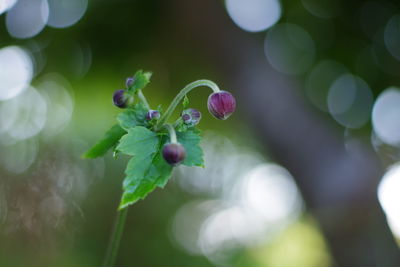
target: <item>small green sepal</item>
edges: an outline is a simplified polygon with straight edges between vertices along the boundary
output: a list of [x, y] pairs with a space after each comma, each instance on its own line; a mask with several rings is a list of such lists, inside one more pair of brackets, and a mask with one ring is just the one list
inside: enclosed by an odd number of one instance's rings
[[127, 89], [128, 91], [133, 93], [137, 93], [138, 90], [141, 90], [147, 86], [147, 85], [150, 81], [152, 74], [151, 72], [143, 72], [143, 70], [138, 70], [135, 74], [132, 81]]

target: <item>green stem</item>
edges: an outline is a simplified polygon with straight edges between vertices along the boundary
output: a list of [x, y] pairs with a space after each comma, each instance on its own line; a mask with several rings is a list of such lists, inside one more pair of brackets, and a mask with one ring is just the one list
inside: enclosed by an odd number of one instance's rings
[[128, 209], [128, 207], [118, 211], [118, 212], [114, 227], [113, 233], [110, 241], [109, 244], [105, 260], [103, 266], [104, 267], [113, 267], [115, 263], [118, 250], [123, 231], [127, 215]]
[[138, 90], [138, 92], [137, 93], [139, 98], [143, 104], [144, 104], [147, 109], [150, 109], [150, 106], [147, 100], [142, 91], [143, 90]]
[[177, 143], [177, 138], [176, 133], [174, 127], [170, 124], [165, 124], [164, 127], [168, 130], [170, 137], [170, 142], [173, 143]]
[[175, 109], [179, 103], [184, 97], [187, 94], [192, 90], [197, 87], [204, 86], [211, 88], [214, 92], [219, 92], [220, 90], [218, 86], [213, 82], [209, 80], [199, 80], [191, 83], [185, 86], [178, 94], [171, 103], [167, 110], [166, 111], [161, 117], [158, 121], [154, 128], [156, 130], [160, 129], [172, 114]]

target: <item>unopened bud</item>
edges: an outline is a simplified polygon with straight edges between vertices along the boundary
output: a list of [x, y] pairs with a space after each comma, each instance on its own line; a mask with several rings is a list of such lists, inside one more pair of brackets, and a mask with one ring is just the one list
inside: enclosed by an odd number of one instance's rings
[[128, 103], [128, 102], [133, 101], [133, 97], [132, 96], [128, 96], [126, 95], [126, 91], [123, 89], [118, 89], [120, 90], [116, 90], [113, 95], [113, 101], [114, 105], [120, 108], [126, 108]]
[[211, 114], [218, 119], [224, 120], [228, 118], [235, 110], [236, 106], [236, 101], [232, 94], [226, 91], [222, 91], [211, 94], [208, 99], [208, 109]]
[[157, 110], [149, 110], [146, 115], [146, 119], [149, 121], [154, 119], [156, 120], [160, 118], [160, 112]]
[[181, 144], [177, 143], [170, 143], [165, 145], [162, 151], [162, 153], [163, 157], [167, 163], [173, 166], [176, 166], [180, 164], [184, 159], [186, 154], [185, 149]]
[[192, 108], [190, 108], [183, 111], [181, 117], [184, 123], [189, 126], [194, 126], [198, 124], [201, 118], [201, 112], [196, 109]]
[[135, 80], [135, 78], [133, 77], [128, 77], [126, 80], [126, 88], [130, 88], [133, 84]]

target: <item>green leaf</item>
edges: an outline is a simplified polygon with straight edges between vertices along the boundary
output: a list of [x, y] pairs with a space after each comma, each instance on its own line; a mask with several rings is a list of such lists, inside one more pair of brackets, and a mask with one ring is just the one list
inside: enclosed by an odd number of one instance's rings
[[121, 140], [120, 145], [116, 148], [134, 157], [129, 161], [125, 171], [126, 177], [123, 183], [123, 187], [124, 191], [119, 208], [122, 209], [145, 197], [158, 186], [163, 188], [171, 175], [172, 167], [165, 162], [161, 155], [160, 150], [165, 143], [167, 138], [164, 136], [159, 136], [147, 129], [139, 126], [132, 129]]
[[146, 126], [148, 123], [146, 119], [146, 115], [148, 111], [143, 104], [139, 103], [134, 106], [134, 108], [132, 108], [128, 109], [121, 113], [117, 116], [117, 122], [118, 120], [120, 126], [127, 131], [131, 128], [135, 127], [136, 126]]
[[84, 158], [95, 158], [99, 157], [103, 155], [111, 148], [116, 145], [118, 141], [118, 140], [127, 132], [118, 125], [114, 125], [110, 130], [108, 130], [103, 138], [84, 154], [81, 156]]
[[189, 166], [197, 166], [204, 167], [203, 152], [200, 146], [201, 137], [200, 135], [200, 131], [194, 128], [191, 128], [186, 131], [182, 132], [177, 132], [177, 136], [178, 142], [182, 144], [185, 148], [186, 152], [186, 156], [182, 164]]
[[[127, 176], [124, 181], [123, 186], [124, 191], [119, 208], [122, 209], [136, 202], [141, 199], [143, 199], [157, 187], [157, 186], [163, 188], [169, 180], [172, 171], [172, 167], [166, 163], [162, 157], [160, 152], [154, 153], [152, 158], [148, 158], [136, 159], [135, 157], [130, 160], [126, 172]], [[146, 162], [148, 164], [142, 164]]]
[[150, 81], [152, 74], [151, 72], [143, 72], [143, 70], [139, 70], [135, 73], [134, 77], [134, 81], [132, 85], [128, 88], [128, 90], [134, 93], [135, 92], [142, 89], [147, 86], [147, 85]]
[[[155, 182], [157, 186], [162, 188], [166, 185], [168, 181], [171, 176], [171, 174], [173, 167], [166, 162], [162, 156], [161, 149], [155, 156], [153, 160], [153, 165], [148, 174], [149, 177], [153, 177], [156, 178]], [[163, 147], [164, 143], [159, 147]]]
[[141, 126], [138, 126], [133, 128], [129, 129], [128, 133], [121, 138], [119, 143], [116, 149], [121, 152], [125, 154], [142, 158], [146, 156], [150, 155], [155, 152], [156, 147], [157, 148], [159, 141], [157, 134], [151, 131], [146, 128]]

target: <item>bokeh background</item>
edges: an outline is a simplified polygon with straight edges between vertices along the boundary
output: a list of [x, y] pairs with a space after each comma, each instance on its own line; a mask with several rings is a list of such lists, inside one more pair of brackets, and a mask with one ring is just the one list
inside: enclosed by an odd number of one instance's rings
[[179, 266], [201, 267], [206, 266], [267, 267], [400, 266], [400, 255], [396, 240], [400, 235], [400, 91], [400, 11], [399, 1], [323, 0], [204, 0], [198, 1], [176, 0], [0, 0], [0, 266], [86, 266], [100, 266], [105, 253], [121, 191], [125, 159], [114, 160], [110, 154], [101, 159], [84, 160], [79, 157], [113, 124], [119, 110], [110, 103], [113, 91], [123, 87], [125, 79], [140, 68], [153, 71], [152, 83], [144, 91], [154, 108], [161, 102], [165, 108], [181, 87], [196, 79], [209, 78], [237, 96], [238, 110], [228, 121], [218, 121], [209, 116], [205, 105], [209, 90], [204, 87], [190, 94], [191, 105], [203, 112], [201, 127], [204, 131], [205, 169], [177, 167], [168, 186], [131, 207], [116, 266]]

